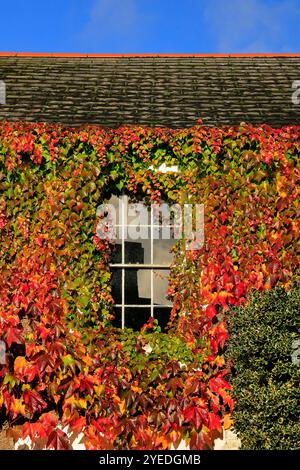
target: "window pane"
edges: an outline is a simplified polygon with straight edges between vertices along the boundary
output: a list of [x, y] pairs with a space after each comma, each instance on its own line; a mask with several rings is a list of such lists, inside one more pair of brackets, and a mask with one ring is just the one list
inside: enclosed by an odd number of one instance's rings
[[[125, 195], [121, 196], [112, 195], [110, 198], [105, 200], [104, 203], [106, 205], [111, 205], [114, 209], [116, 217], [116, 224], [135, 225], [139, 224], [149, 225], [151, 220], [151, 215], [150, 206], [146, 205], [144, 201], [138, 201]], [[122, 217], [122, 210], [124, 210], [125, 218], [123, 221]]]
[[112, 272], [112, 296], [116, 304], [121, 304], [122, 302], [122, 270], [120, 269], [113, 269]]
[[149, 240], [145, 240], [146, 243], [142, 243], [145, 241], [143, 240], [139, 241], [125, 241], [125, 263], [132, 264], [143, 264], [146, 262], [145, 259], [146, 255], [145, 250], [147, 251], [149, 243]]
[[125, 269], [125, 304], [142, 305], [149, 305], [151, 301], [151, 270]]
[[[139, 241], [125, 241], [125, 264], [147, 264], [151, 262], [151, 245], [150, 240], [143, 240]], [[117, 264], [122, 263], [122, 246], [120, 240], [117, 240], [113, 248], [111, 256], [111, 264]]]
[[171, 302], [167, 299], [168, 281], [169, 274], [169, 270], [154, 270], [153, 273], [153, 286], [154, 294], [153, 303], [157, 305], [171, 305]]
[[153, 254], [154, 258], [153, 260], [154, 264], [162, 264], [169, 265], [172, 263], [173, 259], [173, 255], [170, 250], [171, 250], [175, 243], [175, 240], [170, 239], [172, 240], [154, 240], [153, 243]]
[[148, 206], [142, 201], [133, 201], [129, 199], [127, 201], [127, 216], [125, 221], [127, 225], [133, 226], [140, 225], [149, 225], [151, 221], [151, 215], [150, 206]]
[[113, 246], [110, 260], [110, 262], [113, 264], [118, 264], [122, 263], [122, 245], [118, 242]]
[[158, 320], [159, 325], [162, 329], [163, 330], [165, 329], [170, 319], [171, 309], [172, 308], [166, 307], [154, 307], [154, 318]]
[[108, 206], [107, 209], [110, 210], [112, 209], [108, 207], [111, 206], [114, 210], [115, 218], [116, 216], [115, 223], [118, 224], [120, 223], [119, 208], [119, 202], [120, 198], [118, 196], [112, 195], [110, 199], [106, 199], [104, 202], [105, 205]]
[[121, 328], [122, 326], [122, 311], [121, 307], [114, 307], [114, 311], [113, 312], [115, 317], [113, 321], [112, 320], [112, 325], [117, 328]]
[[135, 330], [140, 330], [145, 323], [150, 319], [151, 315], [151, 313], [150, 308], [146, 307], [140, 307], [136, 308], [132, 307], [126, 307], [125, 310], [125, 327], [131, 328]]

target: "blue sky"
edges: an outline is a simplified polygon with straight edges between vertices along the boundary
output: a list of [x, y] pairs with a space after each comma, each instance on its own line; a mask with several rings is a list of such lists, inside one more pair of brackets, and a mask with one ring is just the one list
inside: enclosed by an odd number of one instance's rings
[[1, 3], [0, 51], [112, 53], [223, 53], [278, 52], [300, 52], [300, 0], [107, 0], [65, 0], [36, 1], [13, 0]]

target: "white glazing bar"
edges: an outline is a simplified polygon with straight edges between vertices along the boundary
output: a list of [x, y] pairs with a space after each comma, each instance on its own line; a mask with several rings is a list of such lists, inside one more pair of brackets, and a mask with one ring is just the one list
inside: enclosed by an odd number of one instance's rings
[[[121, 225], [121, 230], [122, 236], [121, 234], [122, 242], [122, 265], [126, 264], [125, 263], [125, 209], [124, 196], [122, 196], [121, 199], [121, 218], [122, 216]], [[122, 329], [126, 328], [125, 327], [125, 270], [123, 266], [122, 271], [122, 302], [121, 319]]]
[[159, 269], [170, 270], [170, 264], [138, 264], [133, 264], [127, 263], [121, 264], [123, 263], [119, 263], [115, 264], [109, 264], [110, 268], [115, 269], [122, 269], [123, 267], [127, 269], [135, 269], [139, 270], [144, 269]]
[[[151, 240], [150, 238], [151, 252], [150, 254], [151, 258], [150, 262], [152, 266], [153, 266], [154, 260], [154, 248], [153, 244], [154, 234], [154, 220], [153, 207], [151, 204], [150, 216], [151, 218], [150, 223], [151, 225], [150, 234]], [[151, 269], [151, 290], [150, 297], [151, 307], [150, 311], [151, 317], [154, 317], [154, 293], [153, 274], [153, 267]]]
[[[158, 228], [162, 227], [171, 228], [176, 227], [180, 227], [180, 225], [168, 224], [153, 224], [153, 227]], [[131, 227], [135, 228], [142, 227], [149, 227], [152, 225], [146, 224], [125, 224], [125, 227]], [[116, 224], [115, 227], [118, 228], [123, 226], [120, 224]]]
[[[125, 304], [124, 306], [126, 307], [133, 308], [151, 308], [151, 304]], [[157, 308], [171, 308], [172, 306], [173, 305], [165, 304], [160, 304], [162, 305], [155, 304], [154, 307]], [[114, 307], [118, 308], [122, 307], [122, 304], [115, 304]]]

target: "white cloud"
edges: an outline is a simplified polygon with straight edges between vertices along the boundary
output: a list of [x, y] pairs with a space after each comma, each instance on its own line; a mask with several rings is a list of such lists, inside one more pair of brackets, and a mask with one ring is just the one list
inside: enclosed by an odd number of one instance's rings
[[89, 19], [82, 33], [82, 39], [88, 41], [94, 40], [101, 46], [100, 40], [104, 41], [109, 40], [110, 45], [114, 46], [131, 47], [135, 45], [138, 46], [139, 39], [143, 36], [143, 30], [150, 18], [145, 15], [140, 11], [137, 0], [95, 0], [90, 11]]
[[117, 31], [124, 33], [128, 32], [134, 25], [138, 21], [139, 17], [137, 10], [136, 2], [133, 0], [97, 0], [92, 7], [91, 16], [91, 23], [95, 28], [99, 27], [99, 33], [104, 30], [113, 31]]
[[[300, 21], [300, 3], [296, 0], [285, 0], [281, 1], [275, 0], [212, 0], [203, 8], [204, 18], [214, 37], [219, 52], [288, 52], [290, 47], [291, 38], [297, 34], [297, 21]], [[293, 25], [295, 29], [293, 32]]]

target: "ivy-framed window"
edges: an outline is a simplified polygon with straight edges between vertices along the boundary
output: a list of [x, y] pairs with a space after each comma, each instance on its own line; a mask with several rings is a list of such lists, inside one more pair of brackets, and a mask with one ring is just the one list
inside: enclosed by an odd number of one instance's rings
[[[164, 328], [169, 321], [172, 304], [168, 296], [168, 284], [170, 269], [173, 258], [171, 251], [178, 237], [178, 221], [174, 217], [174, 213], [170, 213], [170, 218], [164, 221], [161, 213], [158, 218], [153, 205], [148, 206], [141, 201], [130, 204], [126, 196], [112, 196], [108, 203], [115, 207], [115, 229], [116, 236], [115, 245], [111, 259], [110, 266], [112, 273], [112, 293], [115, 303], [114, 307], [115, 319], [113, 323], [116, 327], [124, 328], [128, 327], [138, 331], [151, 317], [158, 320], [159, 325]], [[140, 211], [141, 203], [144, 207], [142, 217]]]

